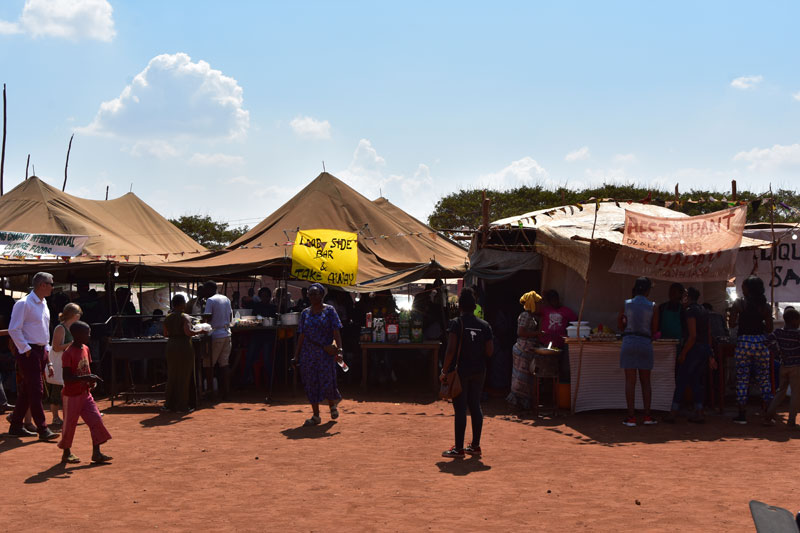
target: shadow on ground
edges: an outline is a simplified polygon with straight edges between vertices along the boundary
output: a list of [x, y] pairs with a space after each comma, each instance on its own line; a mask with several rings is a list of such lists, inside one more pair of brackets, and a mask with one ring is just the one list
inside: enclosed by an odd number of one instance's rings
[[105, 466], [111, 463], [105, 463], [99, 464], [95, 463], [91, 463], [78, 466], [68, 466], [64, 463], [57, 463], [49, 468], [30, 477], [25, 480], [25, 484], [30, 484], [43, 483], [51, 479], [68, 479], [72, 473], [77, 471]]
[[329, 431], [335, 426], [336, 422], [332, 421], [329, 421], [325, 423], [313, 426], [308, 426], [302, 425], [298, 427], [286, 429], [280, 432], [290, 440], [309, 439], [329, 438], [339, 434], [339, 431], [331, 433]]
[[442, 474], [443, 473], [450, 474], [456, 476], [465, 476], [472, 473], [491, 470], [491, 466], [485, 464], [478, 458], [467, 458], [465, 459], [455, 459], [447, 461], [441, 461], [436, 464]]

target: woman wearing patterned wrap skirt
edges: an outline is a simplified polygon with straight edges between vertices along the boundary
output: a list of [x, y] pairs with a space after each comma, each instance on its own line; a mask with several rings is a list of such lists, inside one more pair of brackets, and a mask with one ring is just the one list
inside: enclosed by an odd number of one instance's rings
[[[733, 422], [740, 424], [747, 424], [746, 407], [750, 384], [750, 374], [754, 374], [762, 393], [762, 414], [766, 412], [772, 397], [771, 377], [770, 368], [772, 361], [766, 342], [766, 335], [772, 332], [773, 326], [772, 311], [766, 299], [763, 281], [755, 276], [749, 276], [742, 284], [743, 298], [737, 299], [733, 304], [730, 315], [730, 328], [738, 327], [735, 354], [736, 378], [736, 394], [739, 411]], [[764, 423], [770, 423], [766, 418]]]
[[539, 332], [539, 325], [534, 315], [536, 303], [542, 299], [534, 290], [521, 296], [520, 302], [525, 308], [518, 318], [517, 341], [512, 349], [513, 361], [512, 371], [511, 390], [506, 399], [509, 404], [525, 409], [530, 409], [532, 405], [532, 393], [535, 379], [530, 369], [530, 365], [534, 358], [533, 349], [539, 346], [538, 338]]

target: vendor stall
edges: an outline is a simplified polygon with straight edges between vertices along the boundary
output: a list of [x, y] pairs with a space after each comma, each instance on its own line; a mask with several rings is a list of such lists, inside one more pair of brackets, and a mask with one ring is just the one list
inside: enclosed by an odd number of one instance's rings
[[360, 344], [362, 355], [362, 378], [361, 385], [363, 389], [367, 389], [368, 377], [369, 351], [378, 349], [385, 350], [415, 350], [426, 351], [430, 354], [432, 383], [435, 391], [439, 391], [439, 385], [438, 354], [442, 343], [438, 341], [426, 341], [419, 343], [399, 343], [377, 342], [363, 342]]
[[[122, 392], [117, 392], [117, 382], [116, 378], [117, 364], [122, 362], [158, 360], [166, 362], [166, 351], [167, 339], [163, 337], [153, 337], [149, 338], [110, 338], [111, 375], [110, 398], [112, 408], [116, 398], [121, 395], [126, 397], [126, 400], [138, 396], [163, 395], [163, 391], [145, 390], [137, 390], [133, 383], [130, 390]], [[192, 343], [195, 349], [196, 362], [195, 367], [195, 373], [199, 372], [202, 366], [202, 357], [210, 347], [210, 337], [204, 335], [192, 338]]]
[[[573, 412], [604, 409], [626, 409], [624, 370], [620, 368], [620, 357], [621, 341], [592, 341], [575, 338], [568, 338], [570, 371], [571, 383], [576, 385], [579, 368], [581, 373], [580, 384], [576, 394], [572, 395], [572, 408]], [[652, 394], [651, 409], [669, 412], [675, 387], [674, 371], [677, 352], [677, 340], [659, 340], [653, 342], [654, 366], [651, 374]], [[643, 409], [641, 389], [637, 386], [636, 399], [636, 409]], [[579, 366], [579, 344], [583, 340], [583, 355]]]

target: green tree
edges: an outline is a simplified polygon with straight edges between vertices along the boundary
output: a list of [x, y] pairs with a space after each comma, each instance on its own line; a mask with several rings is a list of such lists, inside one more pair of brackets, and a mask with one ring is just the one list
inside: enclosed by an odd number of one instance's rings
[[[489, 221], [523, 214], [528, 212], [587, 202], [591, 198], [604, 199], [609, 198], [621, 201], [649, 202], [655, 205], [665, 206], [670, 201], [669, 207], [689, 215], [705, 214], [730, 207], [730, 203], [721, 200], [731, 200], [731, 193], [705, 190], [693, 190], [679, 195], [677, 204], [674, 192], [661, 189], [652, 189], [630, 185], [605, 185], [581, 190], [558, 189], [549, 190], [539, 186], [532, 187], [526, 186], [504, 191], [487, 190], [487, 195], [491, 200]], [[458, 191], [440, 198], [428, 220], [429, 225], [438, 229], [477, 229], [481, 224], [481, 210], [482, 190], [476, 189]], [[781, 189], [773, 192], [776, 203], [775, 222], [793, 222], [800, 219], [795, 211], [783, 207], [780, 203], [800, 209], [800, 195], [794, 190]], [[748, 222], [770, 222], [770, 209], [766, 201], [768, 195], [739, 190], [737, 194], [737, 200], [750, 202], [748, 209]], [[692, 202], [711, 198], [718, 201]]]
[[228, 223], [213, 221], [210, 216], [192, 215], [185, 215], [175, 219], [170, 219], [170, 222], [199, 243], [211, 250], [219, 250], [225, 247], [246, 233], [250, 229], [246, 226], [229, 229]]

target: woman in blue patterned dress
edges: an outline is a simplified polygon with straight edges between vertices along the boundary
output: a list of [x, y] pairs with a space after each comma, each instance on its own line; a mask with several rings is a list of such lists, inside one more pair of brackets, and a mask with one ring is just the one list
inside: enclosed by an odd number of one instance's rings
[[306, 394], [313, 410], [313, 416], [305, 421], [305, 425], [317, 425], [321, 423], [319, 404], [326, 400], [330, 407], [331, 419], [337, 419], [339, 415], [337, 405], [342, 400], [337, 385], [336, 365], [342, 358], [341, 321], [334, 307], [323, 303], [324, 289], [322, 285], [315, 283], [308, 288], [308, 297], [312, 305], [301, 312], [297, 333], [298, 337], [294, 360], [295, 364], [299, 364]]

